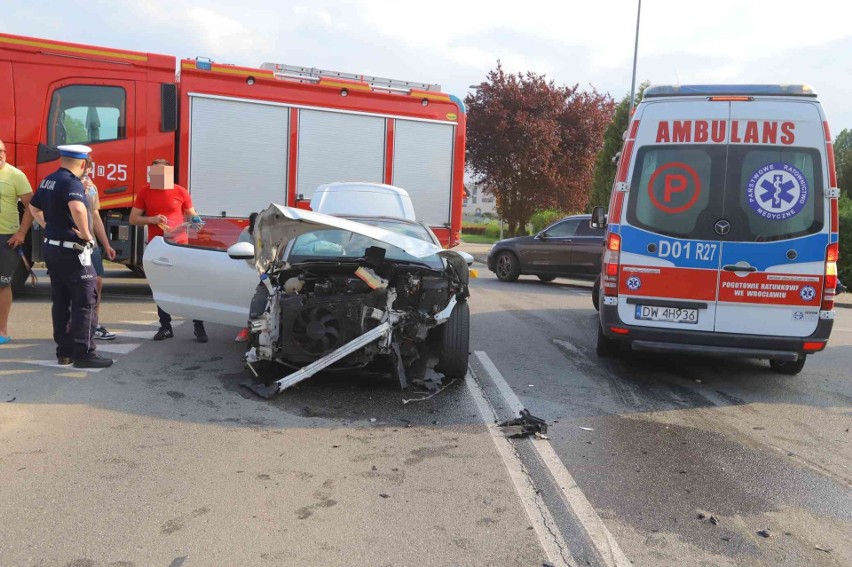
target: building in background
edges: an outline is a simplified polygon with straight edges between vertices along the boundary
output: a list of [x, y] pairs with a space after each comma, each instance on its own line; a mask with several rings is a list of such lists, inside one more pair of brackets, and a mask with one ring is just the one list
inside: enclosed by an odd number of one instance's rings
[[465, 221], [479, 221], [488, 217], [497, 218], [496, 203], [496, 199], [494, 195], [484, 193], [483, 189], [479, 184], [469, 183], [465, 185], [466, 191], [466, 197], [463, 201], [463, 216]]

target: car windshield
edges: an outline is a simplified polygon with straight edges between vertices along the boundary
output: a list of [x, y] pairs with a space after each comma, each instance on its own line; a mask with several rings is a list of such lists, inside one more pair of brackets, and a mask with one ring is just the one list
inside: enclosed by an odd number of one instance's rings
[[[443, 267], [442, 259], [436, 255], [420, 258], [414, 257], [397, 247], [381, 241], [348, 231], [339, 229], [321, 229], [299, 235], [294, 241], [288, 259], [291, 264], [307, 260], [333, 258], [350, 258], [355, 259], [364, 257], [367, 247], [382, 247], [386, 252], [385, 259], [423, 264], [439, 269]], [[384, 219], [373, 219], [353, 218], [352, 220], [432, 243], [434, 241], [427, 229], [420, 224]]]

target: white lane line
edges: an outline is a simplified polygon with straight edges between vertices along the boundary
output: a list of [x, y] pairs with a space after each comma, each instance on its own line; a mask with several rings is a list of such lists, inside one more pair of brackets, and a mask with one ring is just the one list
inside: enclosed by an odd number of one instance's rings
[[[151, 326], [159, 328], [160, 324], [159, 321], [145, 320], [127, 320], [118, 322], [120, 324], [134, 325], [141, 326]], [[178, 326], [184, 323], [186, 320], [172, 320], [172, 327]]]
[[[630, 563], [613, 536], [580, 489], [549, 442], [545, 440], [533, 440], [533, 446], [560, 488], [563, 499], [582, 524], [593, 544], [603, 559], [605, 565], [616, 567], [630, 567]], [[489, 357], [484, 351], [475, 351], [474, 354], [512, 411], [513, 415], [517, 415], [524, 406]]]
[[152, 339], [156, 332], [155, 330], [139, 331], [123, 331], [115, 330], [111, 332], [114, 332], [120, 338], [151, 339]]
[[10, 360], [7, 362], [14, 363], [29, 364], [66, 370], [70, 369], [76, 371], [83, 371], [95, 373], [102, 371], [105, 368], [75, 368], [71, 365], [64, 365], [66, 366], [59, 365], [55, 359], [47, 360], [16, 359], [18, 360]]
[[496, 428], [494, 421], [496, 416], [476, 381], [468, 374], [465, 380], [466, 385], [474, 400], [485, 425], [507, 470], [510, 478], [549, 562], [555, 567], [572, 567], [564, 554], [568, 553], [568, 547], [546, 505], [525, 471], [519, 456], [509, 440]]
[[97, 351], [119, 354], [128, 354], [141, 346], [141, 343], [115, 343], [97, 342]]

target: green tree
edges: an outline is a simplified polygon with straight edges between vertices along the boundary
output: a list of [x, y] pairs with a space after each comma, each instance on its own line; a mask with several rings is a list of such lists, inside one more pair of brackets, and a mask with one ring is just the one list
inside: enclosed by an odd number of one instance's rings
[[582, 92], [576, 87], [558, 86], [533, 72], [515, 75], [505, 73], [498, 60], [498, 65], [465, 101], [468, 111], [467, 163], [487, 193], [495, 195], [498, 212], [507, 221], [509, 235], [515, 235], [522, 231], [535, 211], [547, 208], [570, 210], [581, 209], [587, 201], [592, 178], [595, 157], [600, 147], [603, 132], [612, 114], [613, 102], [610, 96], [596, 91]]
[[833, 144], [835, 156], [835, 161], [838, 180], [838, 186], [852, 198], [852, 130], [844, 129], [837, 136]]
[[70, 144], [74, 144], [83, 143], [88, 141], [88, 134], [84, 123], [80, 120], [71, 117], [66, 114], [63, 118], [63, 122], [66, 132], [66, 139], [65, 143]]
[[[617, 168], [617, 161], [615, 157], [623, 146], [623, 135], [627, 130], [629, 122], [629, 93], [619, 103], [616, 107], [611, 121], [604, 134], [603, 146], [596, 158], [593, 182], [588, 204], [589, 211], [595, 206], [608, 206]], [[645, 81], [640, 85], [635, 100], [636, 105], [642, 100], [643, 94], [650, 82]]]

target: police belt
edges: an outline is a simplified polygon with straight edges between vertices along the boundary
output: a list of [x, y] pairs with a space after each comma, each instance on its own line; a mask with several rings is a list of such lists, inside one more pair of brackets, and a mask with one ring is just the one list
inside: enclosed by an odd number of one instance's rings
[[88, 242], [85, 244], [80, 244], [76, 242], [45, 239], [44, 242], [47, 244], [75, 250], [82, 251], [88, 249], [93, 249], [94, 245], [92, 242]]

